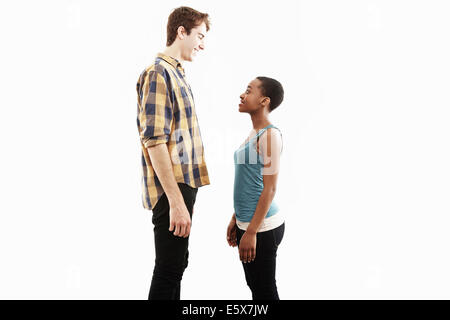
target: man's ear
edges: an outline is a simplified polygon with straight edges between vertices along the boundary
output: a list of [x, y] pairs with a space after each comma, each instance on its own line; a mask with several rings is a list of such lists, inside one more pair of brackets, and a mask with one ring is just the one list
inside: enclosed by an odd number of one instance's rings
[[179, 26], [177, 30], [177, 37], [181, 40], [183, 40], [186, 35], [186, 31], [184, 27], [183, 26]]

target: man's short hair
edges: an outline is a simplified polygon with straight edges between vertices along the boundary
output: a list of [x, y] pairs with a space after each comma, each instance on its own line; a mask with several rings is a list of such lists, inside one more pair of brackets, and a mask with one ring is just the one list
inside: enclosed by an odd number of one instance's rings
[[203, 13], [189, 7], [183, 6], [173, 10], [168, 19], [167, 28], [167, 41], [166, 45], [168, 46], [172, 45], [175, 40], [177, 35], [177, 31], [180, 26], [183, 26], [187, 32], [188, 36], [191, 32], [192, 28], [199, 26], [203, 21], [206, 25], [207, 32], [209, 31], [210, 25], [209, 16], [207, 13]]
[[282, 103], [284, 96], [284, 90], [280, 82], [274, 79], [267, 77], [260, 77], [262, 76], [256, 78], [262, 82], [260, 83], [262, 83], [260, 87], [262, 95], [270, 98], [269, 112], [273, 111], [275, 109]]

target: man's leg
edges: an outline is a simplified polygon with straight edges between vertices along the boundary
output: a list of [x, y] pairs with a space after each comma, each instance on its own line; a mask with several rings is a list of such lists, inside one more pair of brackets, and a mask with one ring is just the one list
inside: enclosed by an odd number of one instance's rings
[[[152, 281], [149, 293], [149, 300], [175, 300], [180, 299], [180, 283], [185, 269], [188, 263], [188, 241], [189, 237], [185, 238], [174, 236], [172, 232], [168, 230], [170, 221], [169, 213], [170, 209], [167, 197], [164, 193], [154, 208], [153, 213], [152, 221], [154, 225], [155, 251], [156, 257]], [[197, 190], [185, 184], [178, 184], [188, 210], [192, 219], [193, 206], [194, 206]]]
[[[181, 282], [182, 281], [178, 282], [176, 289], [175, 288], [174, 300], [180, 300], [181, 286]], [[188, 260], [189, 251], [187, 250], [185, 258], [185, 264], [187, 268]]]

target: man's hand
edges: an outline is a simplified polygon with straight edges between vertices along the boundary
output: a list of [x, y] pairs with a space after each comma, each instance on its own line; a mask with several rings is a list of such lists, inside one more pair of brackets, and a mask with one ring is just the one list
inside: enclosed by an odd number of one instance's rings
[[246, 231], [243, 235], [240, 242], [239, 249], [240, 260], [244, 263], [248, 263], [253, 261], [255, 259], [256, 255], [256, 241], [257, 243], [256, 233], [250, 233]]
[[236, 247], [237, 245], [237, 241], [236, 228], [237, 228], [236, 224], [236, 220], [233, 213], [233, 217], [230, 222], [227, 229], [227, 241], [229, 245], [229, 246]]
[[175, 179], [173, 171], [171, 158], [170, 158], [166, 144], [159, 144], [148, 148], [149, 153], [153, 167], [167, 196], [170, 208], [170, 222], [169, 231], [174, 231], [174, 236], [185, 237], [190, 235], [191, 219], [184, 201], [183, 196]]
[[170, 206], [170, 222], [169, 231], [174, 231], [173, 235], [185, 238], [189, 236], [191, 227], [191, 219], [188, 211], [183, 201], [182, 203], [173, 205]]

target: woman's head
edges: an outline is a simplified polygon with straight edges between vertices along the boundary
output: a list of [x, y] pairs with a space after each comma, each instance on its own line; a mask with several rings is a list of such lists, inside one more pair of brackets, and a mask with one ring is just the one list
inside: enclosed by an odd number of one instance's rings
[[274, 79], [267, 77], [262, 77], [260, 76], [251, 81], [248, 86], [245, 92], [240, 95], [241, 103], [239, 106], [239, 111], [242, 112], [252, 113], [260, 111], [262, 107], [263, 109], [267, 108], [267, 111], [270, 112], [277, 108], [282, 102], [284, 97], [284, 91], [281, 83]]

